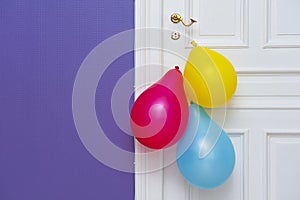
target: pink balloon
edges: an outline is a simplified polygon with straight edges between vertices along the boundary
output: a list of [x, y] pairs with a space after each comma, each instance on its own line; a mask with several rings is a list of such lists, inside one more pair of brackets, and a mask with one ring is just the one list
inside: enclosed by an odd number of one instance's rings
[[168, 147], [176, 143], [183, 135], [187, 126], [189, 115], [188, 103], [187, 102], [183, 86], [183, 80], [182, 73], [180, 72], [178, 66], [174, 69], [170, 70], [156, 83], [142, 93], [135, 102], [131, 111], [131, 128], [134, 135], [140, 143], [150, 148], [159, 149]]

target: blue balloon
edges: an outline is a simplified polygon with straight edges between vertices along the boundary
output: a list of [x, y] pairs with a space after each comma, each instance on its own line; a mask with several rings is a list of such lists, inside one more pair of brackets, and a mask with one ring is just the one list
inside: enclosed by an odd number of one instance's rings
[[[233, 145], [230, 139], [224, 131], [211, 119], [203, 108], [196, 104], [191, 104], [189, 110], [190, 115], [188, 125], [186, 132], [178, 144], [176, 153], [177, 155], [177, 164], [180, 171], [183, 176], [190, 184], [203, 189], [211, 189], [221, 185], [231, 176], [235, 163], [235, 153]], [[205, 152], [205, 148], [210, 150], [203, 157], [201, 152]], [[215, 140], [212, 147], [212, 140]]]

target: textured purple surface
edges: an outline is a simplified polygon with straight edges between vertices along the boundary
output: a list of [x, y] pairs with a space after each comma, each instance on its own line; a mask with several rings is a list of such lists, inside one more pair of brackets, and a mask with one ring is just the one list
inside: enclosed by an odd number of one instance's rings
[[[134, 175], [116, 171], [105, 166], [91, 156], [83, 146], [77, 134], [72, 117], [72, 89], [77, 70], [85, 57], [95, 46], [108, 37], [121, 31], [133, 28], [133, 8], [134, 2], [130, 0], [90, 0], [86, 1], [74, 0], [70, 1], [52, 0], [0, 0], [0, 7], [0, 149], [0, 200], [65, 200], [134, 199]], [[106, 105], [110, 100], [112, 85], [123, 72], [133, 67], [133, 54], [131, 53], [123, 56], [112, 65], [100, 81], [96, 97], [97, 109], [99, 117], [103, 116], [106, 120], [104, 129], [109, 130], [109, 138], [115, 143], [125, 149], [133, 151], [133, 140], [118, 129], [112, 120], [110, 112]], [[119, 162], [132, 162], [133, 160], [123, 160]]]

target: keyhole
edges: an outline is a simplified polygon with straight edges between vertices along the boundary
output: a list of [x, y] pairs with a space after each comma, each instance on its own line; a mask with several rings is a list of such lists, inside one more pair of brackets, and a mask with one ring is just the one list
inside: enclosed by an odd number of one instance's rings
[[174, 40], [178, 40], [180, 37], [180, 33], [178, 32], [173, 32], [171, 36], [172, 39]]

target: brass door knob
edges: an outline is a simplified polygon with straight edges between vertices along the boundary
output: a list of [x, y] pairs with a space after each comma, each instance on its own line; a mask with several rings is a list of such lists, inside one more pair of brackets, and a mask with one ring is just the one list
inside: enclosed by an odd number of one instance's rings
[[185, 22], [184, 21], [180, 14], [176, 13], [173, 13], [171, 16], [171, 21], [174, 23], [179, 23], [181, 21], [184, 26], [188, 27], [192, 25], [193, 23], [198, 22], [194, 19], [190, 18], [190, 23], [188, 24]]

